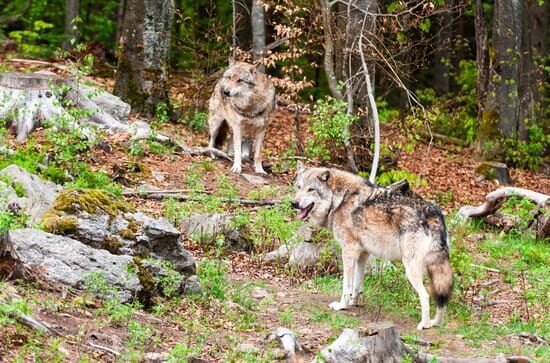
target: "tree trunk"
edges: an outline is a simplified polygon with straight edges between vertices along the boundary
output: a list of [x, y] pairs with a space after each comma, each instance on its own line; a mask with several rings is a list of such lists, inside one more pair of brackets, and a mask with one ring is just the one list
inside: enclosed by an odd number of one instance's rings
[[123, 21], [124, 17], [125, 7], [126, 1], [124, 0], [120, 0], [116, 15], [117, 22], [115, 32], [115, 49], [117, 49], [120, 45], [120, 37], [121, 39]]
[[69, 50], [73, 48], [75, 44], [79, 43], [79, 33], [77, 28], [78, 24], [73, 20], [79, 16], [80, 4], [80, 0], [66, 0], [65, 2], [66, 6], [65, 11], [65, 38], [62, 46], [64, 50]]
[[131, 104], [135, 110], [149, 116], [154, 115], [156, 104], [163, 103], [169, 105], [168, 90], [168, 69], [171, 28], [174, 13], [173, 0], [127, 0], [124, 15], [118, 60], [115, 89], [115, 94], [119, 95], [122, 99]]
[[533, 105], [532, 86], [532, 80], [529, 73], [532, 67], [531, 62], [530, 45], [523, 31], [528, 20], [525, 13], [526, 9], [524, 2], [515, 0], [497, 0], [494, 5], [493, 36], [493, 42], [494, 56], [490, 65], [488, 92], [483, 106], [478, 135], [481, 154], [484, 159], [491, 159], [502, 156], [503, 150], [500, 140], [507, 139], [517, 141], [525, 121], [524, 117], [531, 117]]
[[487, 26], [483, 9], [482, 0], [476, 0], [475, 11], [475, 28], [476, 50], [476, 61], [478, 70], [477, 75], [476, 89], [478, 108], [478, 117], [477, 115], [478, 124], [481, 122], [485, 103], [489, 79], [489, 72], [490, 66], [489, 62], [488, 41]]
[[[251, 21], [252, 29], [253, 51], [253, 60], [256, 61], [260, 60], [263, 56], [263, 52], [266, 44], [265, 35], [265, 29], [264, 10], [261, 0], [252, 0]], [[260, 71], [265, 72], [265, 66], [261, 65], [259, 68]]]
[[[451, 59], [451, 48], [452, 46], [451, 41], [453, 33], [453, 29], [452, 26], [454, 14], [452, 10], [449, 10], [440, 16], [440, 22], [439, 31], [436, 36], [434, 73], [433, 84], [437, 95], [444, 95], [450, 92], [450, 74], [449, 63]], [[455, 6], [455, 0], [445, 0], [446, 6], [451, 9]]]

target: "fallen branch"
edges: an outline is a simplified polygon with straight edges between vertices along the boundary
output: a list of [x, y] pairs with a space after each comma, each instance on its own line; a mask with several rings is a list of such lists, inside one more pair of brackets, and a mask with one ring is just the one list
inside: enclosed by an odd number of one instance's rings
[[530, 358], [522, 356], [514, 356], [499, 358], [481, 358], [477, 359], [467, 358], [463, 358], [441, 357], [437, 355], [432, 354], [423, 352], [418, 352], [414, 349], [405, 344], [404, 345], [404, 350], [409, 354], [413, 356], [413, 361], [419, 363], [429, 363], [433, 362], [442, 363], [529, 363], [533, 361]]
[[[202, 201], [203, 199], [197, 196], [192, 196], [184, 194], [170, 192], [160, 191], [128, 191], [123, 193], [123, 195], [127, 196], [140, 198], [145, 199], [162, 200], [171, 198], [180, 201]], [[271, 206], [278, 205], [283, 202], [279, 200], [256, 200], [236, 198], [229, 198], [221, 197], [217, 199], [223, 203], [232, 203], [245, 205], [258, 206]]]
[[511, 187], [505, 187], [496, 190], [488, 194], [487, 195], [484, 203], [476, 207], [474, 206], [463, 206], [458, 212], [458, 216], [465, 220], [470, 217], [481, 217], [492, 213], [499, 208], [506, 199], [512, 196], [517, 196], [534, 201], [538, 205], [542, 205], [550, 200], [550, 196], [544, 194], [521, 188]]
[[116, 356], [120, 356], [122, 354], [117, 351], [108, 347], [103, 346], [95, 344], [91, 342], [89, 342], [88, 345], [94, 348], [102, 350], [110, 353]]
[[29, 315], [23, 314], [17, 311], [8, 312], [8, 316], [12, 319], [32, 330], [48, 336], [58, 336], [61, 335], [46, 324]]

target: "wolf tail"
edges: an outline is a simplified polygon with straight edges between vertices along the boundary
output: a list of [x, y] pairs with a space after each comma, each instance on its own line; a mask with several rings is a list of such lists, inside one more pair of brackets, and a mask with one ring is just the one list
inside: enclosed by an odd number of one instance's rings
[[446, 306], [450, 298], [453, 286], [453, 275], [449, 259], [449, 254], [448, 250], [443, 248], [436, 251], [431, 251], [426, 257], [425, 264], [431, 284], [431, 291], [438, 308], [442, 308]]

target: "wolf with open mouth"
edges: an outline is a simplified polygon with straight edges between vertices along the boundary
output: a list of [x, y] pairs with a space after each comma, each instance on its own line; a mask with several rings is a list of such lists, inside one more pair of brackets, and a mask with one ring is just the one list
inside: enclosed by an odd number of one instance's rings
[[[422, 316], [417, 328], [426, 329], [442, 323], [444, 311], [451, 294], [453, 283], [453, 276], [449, 260], [448, 234], [442, 213], [436, 206], [422, 199], [407, 197], [399, 193], [374, 186], [362, 177], [338, 169], [318, 168], [305, 169], [299, 162], [295, 185], [297, 192], [292, 204], [298, 211], [299, 218], [332, 231], [336, 240], [341, 244], [343, 261], [343, 292], [340, 301], [331, 303], [330, 307], [335, 310], [340, 310], [359, 303], [359, 298], [363, 290], [363, 279], [367, 260], [370, 255], [390, 260], [401, 260], [405, 267], [406, 276], [419, 296]], [[426, 272], [430, 278], [432, 295], [436, 302], [437, 308], [435, 319], [430, 321], [429, 295], [423, 283], [423, 277]]]

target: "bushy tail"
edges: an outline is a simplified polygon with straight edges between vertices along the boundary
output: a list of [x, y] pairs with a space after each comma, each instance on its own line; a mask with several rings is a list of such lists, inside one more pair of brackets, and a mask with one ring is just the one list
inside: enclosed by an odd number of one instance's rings
[[437, 306], [441, 308], [447, 305], [451, 295], [453, 286], [453, 275], [449, 259], [449, 254], [447, 250], [443, 249], [437, 251], [433, 251], [428, 254], [425, 261], [427, 270], [431, 285], [431, 292], [433, 297], [436, 302]]

